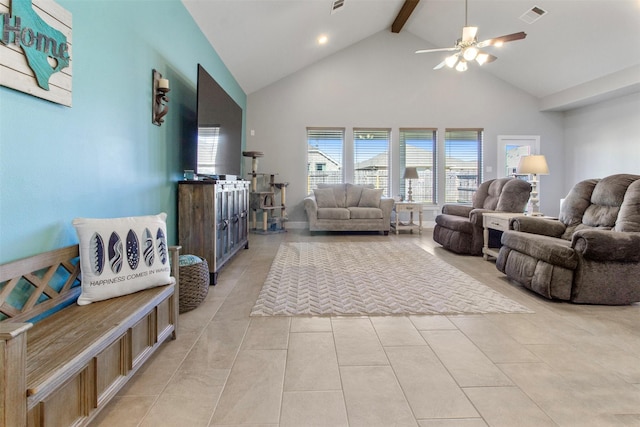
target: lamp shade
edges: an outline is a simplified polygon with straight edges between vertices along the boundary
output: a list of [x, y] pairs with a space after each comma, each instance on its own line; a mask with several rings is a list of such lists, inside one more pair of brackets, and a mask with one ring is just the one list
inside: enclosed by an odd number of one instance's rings
[[418, 173], [416, 167], [406, 167], [404, 172], [403, 179], [419, 179]]
[[527, 174], [548, 175], [549, 171], [547, 163], [544, 155], [530, 155], [521, 157], [517, 169], [517, 173], [523, 174]]

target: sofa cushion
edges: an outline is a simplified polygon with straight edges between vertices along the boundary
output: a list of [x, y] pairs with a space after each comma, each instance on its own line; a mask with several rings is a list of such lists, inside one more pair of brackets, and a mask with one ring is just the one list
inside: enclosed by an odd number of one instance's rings
[[333, 190], [336, 203], [338, 208], [346, 208], [346, 184], [329, 184], [321, 183], [316, 187], [320, 189], [330, 188]]
[[640, 178], [632, 182], [627, 188], [614, 229], [615, 231], [628, 232], [640, 232]]
[[486, 192], [482, 205], [477, 207], [489, 210], [495, 210], [497, 206], [501, 191], [506, 181], [504, 178], [502, 179], [498, 179], [492, 180], [486, 188]]
[[313, 190], [318, 208], [338, 208], [336, 201], [333, 189], [329, 188], [319, 188]]
[[355, 207], [359, 206], [359, 204], [363, 188], [366, 186], [350, 184], [346, 184], [346, 207]]
[[522, 212], [526, 206], [530, 196], [531, 186], [528, 182], [509, 177], [485, 181], [480, 184], [473, 196], [472, 207], [490, 210], [509, 212]]
[[375, 189], [363, 188], [359, 202], [357, 207], [370, 208], [379, 208], [383, 190], [381, 189]]
[[531, 186], [528, 182], [518, 179], [512, 179], [505, 182], [501, 192], [499, 198], [496, 208], [497, 211], [510, 212], [523, 212], [525, 209], [530, 197]]
[[383, 211], [379, 208], [355, 207], [350, 207], [346, 209], [348, 209], [350, 213], [350, 219], [383, 219]]
[[502, 236], [502, 244], [514, 250], [545, 262], [572, 270], [576, 268], [578, 264], [578, 256], [571, 246], [571, 242], [563, 239], [515, 231], [505, 231]]
[[317, 219], [342, 220], [350, 220], [350, 211], [345, 208], [318, 208]]
[[466, 234], [473, 234], [474, 227], [467, 217], [458, 216], [454, 215], [443, 214], [437, 216], [435, 220], [437, 224], [448, 229]]

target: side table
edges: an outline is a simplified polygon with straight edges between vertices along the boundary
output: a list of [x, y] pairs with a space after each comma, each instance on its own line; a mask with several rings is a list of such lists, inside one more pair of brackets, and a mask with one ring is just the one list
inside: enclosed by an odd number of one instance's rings
[[[395, 213], [395, 217], [391, 224], [391, 227], [398, 235], [400, 230], [409, 230], [412, 234], [414, 229], [417, 229], [420, 235], [422, 232], [423, 208], [422, 203], [416, 202], [396, 202], [393, 209]], [[409, 222], [404, 223], [400, 221], [400, 214], [403, 212], [409, 212]], [[414, 223], [414, 213], [417, 213], [417, 219], [418, 223]]]
[[483, 248], [483, 259], [487, 261], [489, 256], [493, 257], [497, 257], [499, 252], [499, 248], [489, 248], [489, 229], [504, 231], [509, 230], [511, 218], [525, 216], [524, 213], [515, 213], [493, 212], [491, 213], [483, 213], [483, 239], [484, 243]]

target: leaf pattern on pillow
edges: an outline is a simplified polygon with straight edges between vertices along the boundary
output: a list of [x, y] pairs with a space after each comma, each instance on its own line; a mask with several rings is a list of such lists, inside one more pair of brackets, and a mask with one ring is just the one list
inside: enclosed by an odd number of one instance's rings
[[110, 237], [108, 247], [108, 254], [111, 271], [115, 274], [120, 272], [122, 268], [123, 258], [123, 246], [122, 241], [119, 235], [115, 232], [113, 232]]
[[158, 228], [156, 237], [157, 241], [157, 247], [160, 261], [163, 265], [167, 263], [168, 259], [168, 254], [165, 234], [161, 228]]
[[143, 256], [146, 266], [151, 267], [153, 264], [155, 256], [154, 249], [153, 241], [153, 237], [149, 229], [146, 227], [143, 233], [142, 246]]
[[127, 261], [129, 265], [132, 270], [136, 270], [138, 266], [139, 260], [139, 243], [138, 238], [135, 232], [131, 228], [127, 234], [126, 245], [127, 257]]
[[104, 242], [102, 238], [99, 233], [95, 232], [92, 236], [89, 243], [90, 251], [89, 250], [91, 268], [92, 272], [96, 275], [101, 275], [103, 271], [105, 261], [105, 257], [104, 250], [105, 252]]

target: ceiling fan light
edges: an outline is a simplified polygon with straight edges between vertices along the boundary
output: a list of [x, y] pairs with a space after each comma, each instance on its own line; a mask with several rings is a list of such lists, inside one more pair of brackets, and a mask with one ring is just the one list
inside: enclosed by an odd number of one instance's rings
[[489, 55], [485, 53], [479, 53], [476, 57], [475, 59], [479, 65], [482, 65], [486, 63], [489, 58]]
[[455, 67], [457, 71], [462, 72], [466, 71], [468, 67], [467, 64], [467, 62], [463, 60], [461, 60]]
[[470, 61], [475, 60], [479, 52], [478, 48], [474, 46], [470, 46], [465, 49], [463, 53], [463, 56], [465, 60]]
[[453, 68], [456, 64], [458, 61], [458, 56], [457, 54], [449, 56], [445, 59], [445, 63], [449, 68]]

